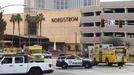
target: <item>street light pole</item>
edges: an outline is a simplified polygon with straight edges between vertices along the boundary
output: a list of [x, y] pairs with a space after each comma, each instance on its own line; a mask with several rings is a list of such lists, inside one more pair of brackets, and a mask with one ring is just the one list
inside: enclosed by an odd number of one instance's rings
[[77, 45], [77, 32], [75, 32], [75, 53], [77, 56], [77, 48], [78, 50]]
[[27, 6], [24, 4], [10, 4], [12, 5], [7, 5], [3, 7], [0, 6], [0, 10], [11, 6]]
[[[2, 9], [12, 6], [27, 6], [24, 4], [10, 4], [12, 5], [7, 5], [3, 7], [0, 6], [0, 14], [2, 12], [3, 14], [4, 10], [2, 10]], [[19, 44], [21, 48], [21, 41], [20, 43], [21, 40], [19, 36]], [[20, 36], [20, 33], [19, 34]], [[13, 37], [14, 37], [14, 36], [13, 35]], [[12, 40], [12, 42], [13, 42], [13, 41]]]

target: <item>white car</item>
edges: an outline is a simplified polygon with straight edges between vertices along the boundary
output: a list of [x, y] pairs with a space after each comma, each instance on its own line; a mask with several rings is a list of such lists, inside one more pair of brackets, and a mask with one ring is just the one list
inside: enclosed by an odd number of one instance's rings
[[49, 52], [44, 52], [44, 58], [52, 58], [52, 54]]
[[64, 55], [66, 56], [62, 56], [58, 57], [56, 64], [57, 67], [61, 67], [63, 69], [67, 69], [69, 67], [79, 67], [92, 68], [93, 64], [92, 60], [88, 59], [84, 59], [79, 57], [80, 56], [72, 55]]
[[33, 63], [28, 62], [28, 56], [23, 54], [6, 54], [8, 55], [3, 55], [3, 57], [0, 62], [0, 75], [10, 75], [8, 74], [17, 75], [21, 74], [34, 75], [43, 75], [43, 73], [52, 73], [54, 71], [52, 65], [52, 64], [44, 62], [31, 62]]

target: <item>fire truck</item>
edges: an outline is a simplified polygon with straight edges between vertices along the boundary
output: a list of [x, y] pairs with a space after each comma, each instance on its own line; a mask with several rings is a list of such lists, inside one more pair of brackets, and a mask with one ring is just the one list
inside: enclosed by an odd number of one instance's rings
[[42, 53], [42, 46], [35, 45], [33, 46], [27, 46], [24, 51], [24, 53], [28, 55], [30, 63], [31, 62], [40, 62], [44, 61], [44, 57]]
[[95, 45], [95, 46], [91, 51], [91, 57], [94, 61], [96, 65], [99, 63], [105, 63], [110, 66], [112, 66], [114, 64], [118, 64], [118, 66], [123, 66], [127, 61], [128, 63], [128, 48], [125, 46], [119, 46], [115, 47], [111, 44], [99, 44]]
[[21, 48], [11, 47], [7, 47], [9, 48], [5, 48], [3, 49], [3, 53], [8, 54], [8, 53], [12, 53], [17, 54], [18, 53], [22, 53], [22, 49]]

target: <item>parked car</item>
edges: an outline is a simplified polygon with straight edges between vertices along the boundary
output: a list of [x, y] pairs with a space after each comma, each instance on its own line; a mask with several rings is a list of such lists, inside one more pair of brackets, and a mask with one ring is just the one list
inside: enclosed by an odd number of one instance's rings
[[52, 54], [49, 52], [44, 52], [44, 58], [52, 58]]
[[63, 69], [67, 69], [69, 67], [79, 67], [92, 68], [93, 64], [93, 61], [89, 59], [85, 59], [78, 57], [80, 56], [74, 55], [64, 55], [66, 56], [62, 56], [58, 57], [56, 64], [57, 67], [61, 67]]
[[4, 55], [3, 56], [0, 62], [0, 69], [1, 67], [0, 71], [0, 75], [8, 75], [6, 74], [10, 75], [8, 74], [17, 75], [21, 74], [32, 75], [43, 75], [43, 73], [52, 73], [54, 71], [51, 63], [41, 62], [32, 62], [34, 63], [28, 62], [29, 60], [28, 61], [28, 56], [23, 54], [6, 54]]
[[71, 55], [73, 54], [61, 54], [58, 56], [62, 56]]

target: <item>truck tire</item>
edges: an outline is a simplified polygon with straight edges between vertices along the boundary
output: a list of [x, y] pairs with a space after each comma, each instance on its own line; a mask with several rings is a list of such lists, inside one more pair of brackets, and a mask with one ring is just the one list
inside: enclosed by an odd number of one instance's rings
[[112, 63], [108, 63], [108, 66], [112, 66], [114, 64]]
[[92, 68], [92, 65], [89, 63], [85, 63], [84, 66], [86, 69]]
[[33, 68], [35, 69], [31, 69], [28, 74], [29, 75], [43, 75], [43, 72], [39, 69]]
[[62, 69], [67, 69], [68, 65], [66, 64], [62, 64]]
[[119, 62], [118, 65], [119, 66], [123, 66], [125, 64], [123, 62]]
[[93, 63], [94, 65], [98, 65], [98, 61], [97, 63], [96, 58], [94, 58]]
[[109, 61], [108, 58], [105, 59], [106, 65], [110, 66], [109, 65]]

